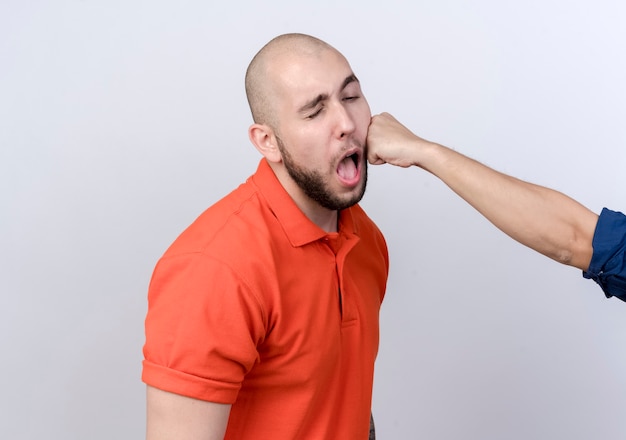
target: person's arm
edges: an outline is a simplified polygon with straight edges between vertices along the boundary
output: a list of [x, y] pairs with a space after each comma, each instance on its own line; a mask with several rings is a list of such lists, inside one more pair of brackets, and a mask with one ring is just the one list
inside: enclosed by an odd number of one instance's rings
[[147, 386], [147, 425], [146, 440], [223, 440], [229, 416], [231, 405], [203, 401], [171, 393], [153, 387]]
[[373, 164], [387, 163], [403, 167], [418, 166], [435, 175], [503, 232], [519, 242], [561, 263], [587, 270], [593, 253], [592, 242], [598, 216], [575, 200], [557, 191], [520, 180], [494, 170], [449, 148], [420, 138], [405, 127], [389, 114], [383, 113], [372, 118], [367, 141], [369, 162]]

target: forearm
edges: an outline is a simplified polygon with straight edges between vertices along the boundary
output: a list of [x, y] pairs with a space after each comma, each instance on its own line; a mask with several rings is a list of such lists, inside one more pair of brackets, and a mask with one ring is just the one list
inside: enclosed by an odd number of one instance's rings
[[460, 196], [506, 234], [521, 243], [561, 263], [570, 265], [584, 270], [588, 268], [593, 250], [591, 245], [598, 216], [582, 205], [571, 198], [557, 191], [523, 181], [496, 171], [472, 159], [441, 145], [430, 143], [425, 147], [421, 145], [421, 154], [418, 162], [420, 166], [438, 177]]

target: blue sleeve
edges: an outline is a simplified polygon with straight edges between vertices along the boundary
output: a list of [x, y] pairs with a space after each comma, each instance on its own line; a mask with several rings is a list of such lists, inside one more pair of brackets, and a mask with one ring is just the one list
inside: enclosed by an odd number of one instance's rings
[[589, 269], [583, 272], [584, 277], [596, 281], [601, 287], [607, 297], [614, 296], [626, 302], [626, 217], [623, 213], [614, 211], [604, 208], [600, 214], [593, 238], [593, 253]]

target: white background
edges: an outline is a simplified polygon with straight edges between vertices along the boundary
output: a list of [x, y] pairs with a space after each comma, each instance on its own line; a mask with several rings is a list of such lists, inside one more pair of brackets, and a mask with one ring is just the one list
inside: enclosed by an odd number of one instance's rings
[[[533, 0], [521, 2], [491, 0], [258, 2], [170, 1], [0, 1], [0, 439], [136, 439], [145, 436], [144, 386], [140, 379], [147, 285], [155, 262], [172, 240], [202, 211], [253, 173], [260, 157], [248, 141], [246, 131], [251, 121], [243, 89], [244, 70], [254, 53], [271, 38], [283, 32], [305, 32], [323, 38], [348, 56], [375, 113], [389, 111], [423, 137], [443, 143], [502, 171], [567, 193], [598, 213], [603, 206], [626, 210], [626, 3], [620, 0]], [[560, 265], [517, 244], [492, 226], [435, 178], [419, 169], [370, 167], [370, 183], [363, 204], [387, 236], [391, 257], [389, 286], [382, 312], [381, 342], [374, 391], [374, 411], [379, 439], [626, 439], [626, 303], [605, 299], [597, 285], [582, 278], [580, 271]]]

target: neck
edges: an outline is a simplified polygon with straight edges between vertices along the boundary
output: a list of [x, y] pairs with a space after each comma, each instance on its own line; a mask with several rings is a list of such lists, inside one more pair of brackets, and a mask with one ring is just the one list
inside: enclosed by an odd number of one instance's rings
[[338, 232], [338, 211], [328, 211], [332, 215], [324, 215], [316, 216], [315, 213], [309, 214], [301, 208], [300, 208], [310, 220], [326, 232]]
[[291, 182], [291, 189], [288, 185], [283, 185], [292, 199], [301, 211], [314, 223], [326, 232], [337, 232], [338, 228], [338, 221], [339, 215], [337, 210], [331, 210], [324, 207], [308, 197], [295, 183]]
[[284, 167], [275, 167], [270, 163], [276, 176], [292, 199], [301, 211], [315, 224], [323, 230], [327, 232], [338, 232], [338, 221], [339, 215], [337, 210], [331, 210], [320, 205], [315, 201], [308, 197], [296, 183], [291, 178]]

